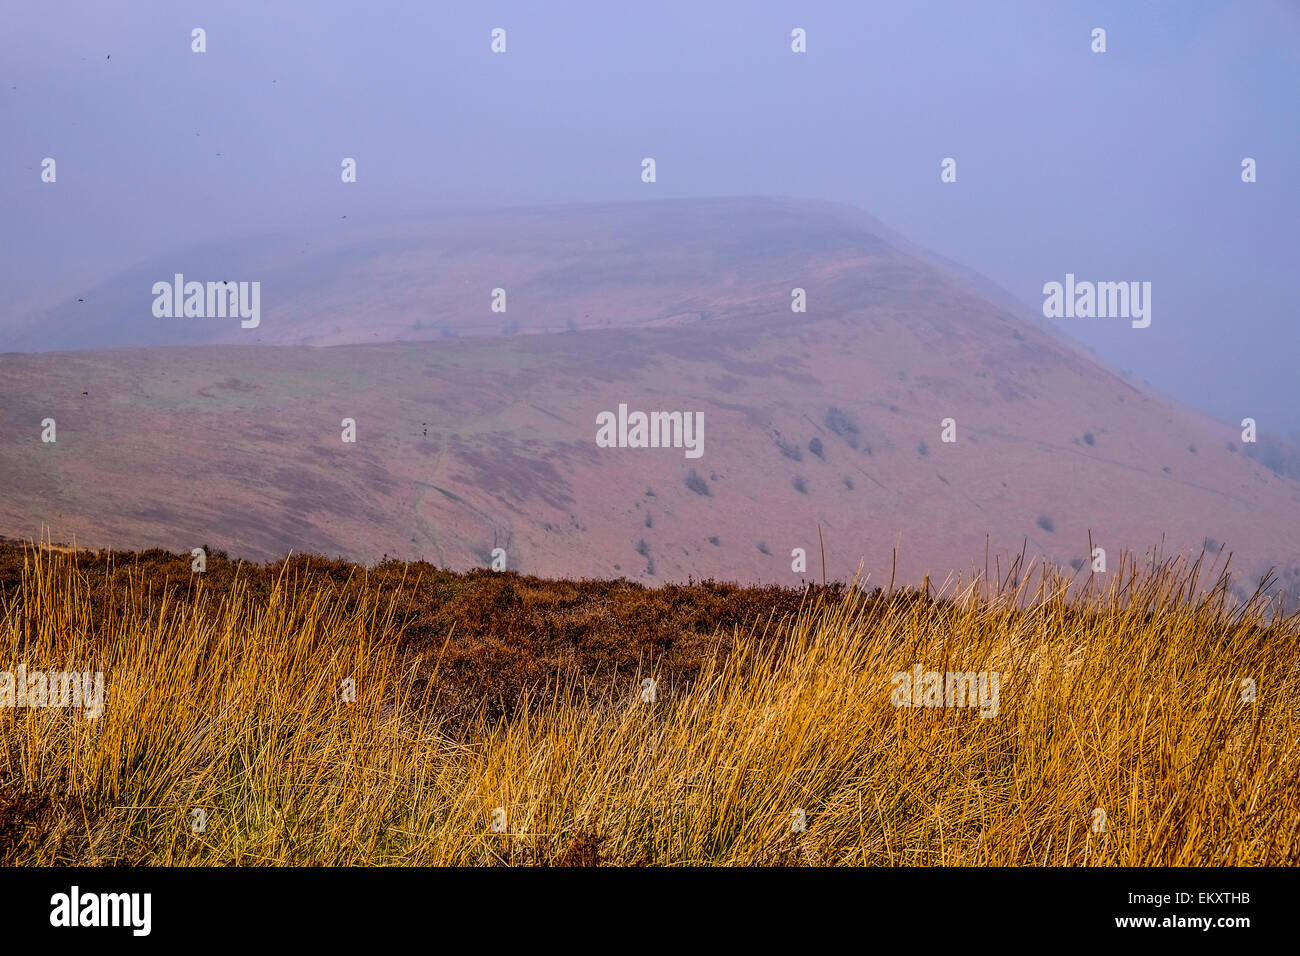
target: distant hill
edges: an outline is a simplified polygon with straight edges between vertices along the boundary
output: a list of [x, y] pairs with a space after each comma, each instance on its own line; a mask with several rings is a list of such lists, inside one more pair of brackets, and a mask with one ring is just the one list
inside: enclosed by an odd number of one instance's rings
[[[305, 550], [363, 560], [422, 557], [456, 569], [485, 564], [500, 547], [511, 569], [539, 575], [795, 582], [791, 549], [806, 549], [808, 578], [821, 577], [816, 527], [822, 526], [831, 577], [852, 577], [861, 561], [875, 583], [887, 583], [896, 544], [900, 584], [990, 565], [990, 574], [1021, 550], [1086, 570], [1089, 537], [1115, 557], [1123, 548], [1195, 553], [1227, 544], [1242, 574], [1279, 568], [1284, 588], [1300, 584], [1300, 487], [1242, 453], [1239, 433], [1123, 380], [975, 276], [911, 248], [859, 211], [817, 203], [743, 199], [566, 206], [448, 217], [313, 256], [283, 243], [222, 269], [199, 256], [120, 278], [49, 315], [22, 340], [39, 348], [117, 344], [139, 347], [1, 356], [0, 533], [27, 537], [46, 525], [86, 546], [190, 548], [205, 545], [260, 559]], [[248, 331], [231, 319], [154, 319], [149, 285], [177, 270], [188, 278], [262, 281], [261, 326]], [[635, 410], [703, 413], [703, 455], [696, 460], [679, 448], [598, 448], [597, 415]], [[41, 443], [42, 419], [57, 419], [57, 443]], [[341, 419], [356, 419], [356, 444], [341, 442]], [[793, 288], [805, 289], [807, 312], [791, 312]], [[941, 421], [954, 419], [957, 442], [941, 442]], [[506, 312], [491, 311], [492, 289], [506, 290]]]

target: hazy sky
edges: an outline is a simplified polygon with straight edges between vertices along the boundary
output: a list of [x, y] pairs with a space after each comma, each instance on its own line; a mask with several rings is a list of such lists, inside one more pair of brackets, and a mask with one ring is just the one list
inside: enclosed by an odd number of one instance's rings
[[[1290, 0], [1230, 2], [922, 2], [520, 2], [28, 2], [1, 0], [0, 16], [0, 232], [6, 267], [0, 274], [0, 335], [30, 304], [48, 305], [178, 245], [281, 231], [333, 236], [436, 207], [731, 195], [805, 196], [854, 203], [919, 243], [989, 276], [1037, 309], [1043, 284], [1073, 272], [1082, 279], [1151, 281], [1152, 324], [1142, 331], [1116, 319], [1062, 319], [1060, 324], [1116, 365], [1222, 418], [1300, 430], [1300, 335], [1296, 328], [1297, 233], [1300, 228], [1300, 5]], [[338, 162], [346, 155], [359, 160], [358, 184], [341, 188]], [[48, 155], [59, 163], [56, 185], [40, 182], [40, 162]], [[658, 183], [639, 180], [643, 156], [656, 157]], [[956, 158], [958, 182], [940, 183], [942, 158]], [[507, 54], [489, 51], [492, 28], [507, 30]], [[1258, 183], [1241, 182], [1242, 157], [1258, 161]], [[793, 27], [807, 30], [807, 54], [790, 52]], [[1090, 52], [1092, 28], [1107, 30], [1107, 53]], [[190, 52], [193, 27], [207, 30], [207, 53]]]

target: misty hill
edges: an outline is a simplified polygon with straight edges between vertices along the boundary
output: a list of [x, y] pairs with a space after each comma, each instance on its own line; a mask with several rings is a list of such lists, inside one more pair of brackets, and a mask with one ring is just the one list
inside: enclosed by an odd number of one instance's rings
[[[778, 292], [788, 304], [791, 282], [808, 281], [822, 268], [870, 264], [877, 281], [886, 280], [885, 268], [925, 262], [996, 300], [1004, 292], [985, 279], [913, 246], [865, 213], [842, 205], [779, 199], [723, 199], [597, 204], [444, 215], [394, 224], [379, 231], [341, 225], [334, 235], [260, 237], [239, 242], [200, 244], [132, 269], [30, 316], [12, 316], [0, 325], [0, 347], [21, 351], [133, 346], [216, 344], [338, 345], [394, 341], [430, 341], [453, 337], [672, 325], [772, 311]], [[154, 283], [172, 283], [178, 273], [188, 282], [260, 282], [263, 322], [253, 330], [219, 319], [157, 318], [152, 311]], [[507, 289], [507, 311], [492, 311], [492, 289]], [[844, 307], [828, 300], [821, 309]]]
[[[850, 578], [860, 563], [881, 584], [897, 544], [900, 583], [966, 570], [1020, 551], [1083, 567], [1090, 538], [1109, 552], [1235, 550], [1234, 568], [1252, 575], [1276, 564], [1293, 587], [1300, 561], [1300, 487], [1242, 454], [1239, 433], [1139, 388], [1102, 366], [973, 276], [909, 246], [857, 210], [815, 203], [763, 200], [677, 201], [525, 209], [412, 223], [313, 255], [282, 241], [261, 261], [215, 263], [209, 251], [118, 278], [45, 316], [22, 340], [45, 348], [107, 344], [156, 346], [1, 357], [0, 534], [34, 536], [44, 524], [86, 546], [193, 548], [204, 544], [257, 559], [306, 550], [364, 560], [423, 557], [454, 569], [484, 564], [501, 547], [510, 568], [539, 575], [684, 580], [687, 576], [792, 583], [791, 549], [807, 549], [809, 577], [820, 576], [816, 526], [823, 526], [830, 575]], [[154, 319], [149, 286], [176, 271], [196, 280], [261, 280], [261, 325], [246, 331], [234, 319]], [[683, 448], [598, 448], [597, 415], [627, 409], [703, 414], [703, 455], [692, 459]], [[42, 419], [57, 419], [57, 443], [41, 443]], [[341, 419], [355, 419], [357, 443], [341, 442]], [[791, 289], [806, 290], [807, 312], [791, 312]], [[492, 289], [506, 289], [506, 312], [491, 311]], [[954, 419], [957, 442], [941, 442], [941, 421]]]

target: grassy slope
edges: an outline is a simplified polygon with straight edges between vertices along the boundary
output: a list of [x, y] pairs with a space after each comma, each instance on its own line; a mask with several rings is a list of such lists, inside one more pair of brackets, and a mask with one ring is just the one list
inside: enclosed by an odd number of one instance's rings
[[[0, 864], [138, 862], [166, 864], [408, 863], [1295, 864], [1300, 853], [1295, 617], [1278, 618], [1263, 603], [1236, 607], [1213, 570], [1118, 567], [1070, 604], [1053, 581], [1008, 586], [992, 599], [931, 600], [922, 595], [701, 585], [652, 591], [627, 582], [565, 582], [387, 564], [373, 571], [312, 558], [238, 568], [215, 556], [200, 582], [180, 556], [25, 553], [11, 546], [0, 552], [0, 665], [104, 670], [108, 711], [95, 721], [63, 710], [0, 709]], [[1000, 709], [991, 719], [962, 708], [894, 708], [890, 676], [918, 662], [927, 669], [1000, 672]], [[645, 678], [658, 679], [656, 700], [640, 699]], [[1243, 701], [1242, 679], [1254, 680], [1258, 698]], [[794, 811], [804, 810], [806, 832], [791, 831]], [[339, 690], [350, 677], [357, 697], [346, 704]], [[203, 833], [192, 830], [194, 808], [206, 815]], [[495, 809], [504, 813], [504, 833], [491, 829]]]

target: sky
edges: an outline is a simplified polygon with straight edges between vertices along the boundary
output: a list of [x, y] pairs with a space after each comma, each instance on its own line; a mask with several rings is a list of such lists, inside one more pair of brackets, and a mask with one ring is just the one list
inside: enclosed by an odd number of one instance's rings
[[[22, 316], [178, 247], [289, 231], [333, 237], [441, 208], [740, 195], [804, 196], [858, 205], [913, 241], [985, 275], [1037, 310], [1047, 281], [1150, 281], [1152, 323], [1143, 330], [1117, 319], [1057, 319], [1056, 323], [1111, 364], [1225, 421], [1251, 416], [1272, 433], [1300, 431], [1300, 336], [1295, 323], [1300, 191], [1300, 1], [976, 2], [922, 0], [759, 2], [333, 2], [0, 2], [0, 341]], [[358, 183], [340, 188], [340, 159], [357, 158]], [[57, 160], [57, 183], [40, 182], [43, 158]], [[656, 158], [657, 182], [641, 182], [641, 159]], [[791, 52], [791, 30], [806, 30], [807, 53]], [[940, 182], [940, 163], [955, 159], [957, 182]], [[492, 29], [506, 30], [506, 53], [491, 52]], [[206, 53], [191, 52], [193, 28], [206, 30]], [[1256, 160], [1257, 182], [1241, 182], [1244, 157]], [[1106, 53], [1091, 51], [1097, 27], [1106, 30]]]

